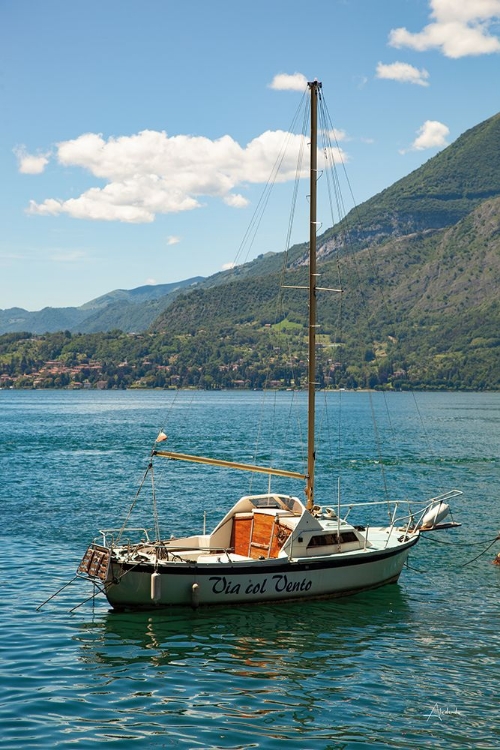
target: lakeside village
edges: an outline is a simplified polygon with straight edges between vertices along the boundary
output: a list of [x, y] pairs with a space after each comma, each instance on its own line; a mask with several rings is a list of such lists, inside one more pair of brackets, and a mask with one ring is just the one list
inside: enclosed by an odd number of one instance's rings
[[[298, 351], [286, 353], [277, 347], [247, 344], [236, 347], [223, 347], [216, 341], [208, 348], [207, 342], [184, 337], [183, 346], [174, 351], [160, 351], [158, 346], [147, 346], [138, 337], [122, 336], [121, 343], [134, 343], [136, 351], [113, 351], [108, 341], [101, 342], [101, 336], [91, 340], [93, 352], [74, 350], [60, 353], [61, 343], [56, 346], [34, 338], [18, 341], [20, 334], [7, 334], [0, 339], [17, 339], [0, 345], [0, 390], [15, 389], [61, 389], [72, 390], [89, 389], [110, 390], [143, 389], [258, 390], [266, 389], [295, 390], [307, 388], [307, 362]], [[460, 352], [424, 358], [418, 355], [410, 363], [388, 356], [385, 351], [367, 349], [362, 364], [341, 362], [332, 357], [331, 347], [324, 347], [318, 351], [316, 378], [319, 389], [368, 390], [499, 390], [498, 369], [495, 360], [468, 355], [465, 361]], [[54, 333], [51, 338], [61, 337]]]
[[[245, 337], [233, 342], [201, 332], [197, 336], [187, 335], [166, 339], [160, 336], [90, 334], [72, 337], [69, 333], [48, 334], [42, 337], [25, 334], [5, 334], [0, 337], [0, 389], [60, 389], [73, 390], [90, 389], [109, 390], [144, 389], [257, 390], [267, 389], [286, 390], [305, 389], [307, 382], [307, 360], [302, 352], [299, 340], [285, 351], [266, 339], [251, 340], [246, 330]], [[400, 356], [394, 357], [382, 346], [355, 351], [356, 360], [341, 362], [330, 340], [325, 338], [317, 353], [316, 379], [319, 389], [378, 390], [497, 390], [497, 380], [492, 377], [497, 370], [490, 361], [476, 360], [469, 355], [462, 368], [460, 353], [423, 358], [417, 354], [410, 363]]]
[[[298, 355], [283, 356], [280, 352], [270, 352], [266, 362], [253, 348], [248, 347], [245, 355], [241, 356], [237, 352], [233, 360], [227, 356], [226, 361], [208, 361], [204, 366], [193, 362], [193, 357], [170, 353], [166, 356], [142, 355], [130, 361], [107, 358], [86, 357], [80, 354], [58, 359], [44, 359], [39, 357], [12, 355], [0, 362], [0, 389], [66, 389], [70, 390], [91, 389], [178, 389], [195, 388], [205, 390], [259, 390], [265, 388], [285, 390], [306, 388], [307, 361]], [[327, 356], [318, 365], [317, 379], [320, 388], [364, 389], [373, 388], [405, 389], [408, 375], [405, 369], [387, 368], [382, 381], [380, 367], [370, 376]]]
[[[167, 389], [189, 388], [214, 389], [252, 389], [265, 387], [279, 389], [288, 389], [300, 386], [300, 379], [284, 376], [270, 379], [262, 373], [249, 373], [247, 365], [242, 361], [226, 365], [216, 365], [217, 373], [203, 374], [199, 366], [177, 368], [173, 365], [161, 365], [145, 359], [138, 365], [130, 364], [126, 361], [113, 366], [94, 360], [74, 365], [66, 365], [57, 360], [47, 360], [39, 368], [17, 374], [4, 372], [0, 377], [0, 389], [67, 389], [71, 390], [90, 389], [162, 388]], [[323, 387], [335, 387], [333, 373], [342, 367], [340, 363], [329, 361], [328, 366], [328, 373], [323, 379]], [[300, 373], [306, 368], [306, 361], [298, 361], [293, 365]], [[394, 373], [399, 377], [405, 376], [405, 371]], [[248, 377], [240, 377], [243, 373]]]

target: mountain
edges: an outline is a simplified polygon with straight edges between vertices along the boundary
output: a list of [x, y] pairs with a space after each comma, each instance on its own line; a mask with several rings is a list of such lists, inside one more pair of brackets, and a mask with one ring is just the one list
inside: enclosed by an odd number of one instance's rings
[[[458, 140], [418, 169], [351, 212], [344, 222], [331, 228], [318, 238], [319, 269], [322, 287], [337, 287], [341, 268], [343, 293], [343, 329], [338, 331], [338, 302], [333, 295], [325, 295], [322, 305], [322, 331], [329, 348], [341, 340], [346, 353], [343, 359], [357, 384], [383, 383], [382, 363], [391, 371], [411, 372], [418, 382], [461, 383], [460, 387], [500, 387], [500, 304], [497, 298], [500, 281], [500, 114], [495, 116], [463, 134]], [[301, 292], [285, 292], [281, 318], [271, 301], [271, 289], [278, 284], [278, 256], [274, 257], [269, 277], [240, 279], [235, 275], [227, 280], [223, 295], [216, 289], [210, 289], [206, 283], [179, 297], [153, 324], [152, 331], [193, 336], [192, 353], [201, 349], [205, 332], [218, 341], [274, 325], [302, 326], [304, 311]], [[288, 260], [286, 286], [305, 284], [306, 244], [292, 248]], [[361, 377], [355, 361], [366, 360]]]
[[[460, 314], [463, 324], [470, 311], [497, 301], [497, 291], [500, 286], [500, 196], [482, 203], [455, 225], [432, 233], [415, 232], [405, 237], [392, 238], [378, 248], [375, 255], [369, 247], [341, 260], [342, 278], [345, 283], [344, 314], [354, 322], [358, 316], [361, 296], [370, 309], [368, 320], [388, 320], [388, 309], [394, 309], [390, 316], [391, 324], [436, 315], [441, 323], [449, 316]], [[179, 334], [197, 331], [202, 320], [204, 329], [242, 325], [250, 323], [261, 326], [274, 323], [276, 318], [275, 290], [278, 285], [278, 273], [274, 272], [262, 277], [236, 277], [225, 283], [223, 295], [217, 287], [199, 286], [178, 298], [154, 323], [151, 330]], [[339, 264], [337, 260], [327, 260], [319, 264], [322, 286], [338, 287]], [[291, 291], [285, 294], [287, 314], [295, 320], [303, 319], [303, 293]], [[307, 271], [304, 267], [292, 265], [287, 272], [286, 285], [304, 285]], [[322, 302], [323, 310], [337, 307], [335, 299], [328, 297]], [[363, 323], [357, 320], [357, 327], [362, 329]], [[334, 312], [326, 318], [334, 321]]]
[[196, 284], [203, 280], [203, 277], [195, 277], [183, 281], [166, 284], [145, 285], [129, 290], [118, 289], [97, 298], [83, 305], [80, 309], [102, 309], [114, 304], [123, 303], [139, 304], [145, 302], [149, 302], [173, 294], [187, 286]]
[[[356, 252], [368, 247], [380, 246], [391, 239], [409, 236], [416, 232], [433, 232], [455, 224], [470, 213], [484, 200], [500, 195], [500, 113], [463, 133], [457, 140], [418, 169], [351, 211], [343, 221], [323, 233], [318, 239], [318, 261], [326, 261], [338, 252]], [[162, 327], [162, 313], [183, 293], [232, 283], [240, 279], [251, 280], [279, 272], [282, 264], [282, 253], [267, 253], [250, 262], [207, 278], [195, 277], [177, 283], [138, 287], [131, 290], [116, 290], [77, 307], [61, 308], [46, 308], [37, 312], [29, 312], [20, 308], [0, 310], [0, 334], [24, 331], [38, 334], [63, 330], [86, 333], [120, 329], [127, 332], [144, 331], [152, 325], [157, 329]], [[307, 242], [293, 247], [288, 251], [288, 263], [291, 268], [300, 266], [307, 262]]]
[[127, 332], [138, 332], [147, 330], [161, 313], [176, 299], [178, 295], [198, 286], [205, 288], [216, 287], [237, 279], [263, 277], [278, 270], [281, 265], [281, 254], [268, 252], [260, 255], [255, 259], [229, 270], [217, 273], [208, 278], [198, 276], [174, 283], [141, 286], [130, 290], [118, 289], [94, 299], [78, 307], [56, 308], [48, 307], [36, 312], [30, 312], [20, 308], [12, 308], [0, 311], [0, 334], [22, 332], [41, 334], [65, 330], [82, 333], [106, 332], [118, 329]]
[[30, 312], [20, 308], [12, 308], [0, 311], [0, 333], [25, 332], [40, 334], [65, 330], [83, 332], [109, 331], [115, 329], [127, 331], [145, 330], [164, 309], [174, 300], [177, 295], [187, 287], [194, 286], [202, 281], [204, 277], [194, 277], [177, 283], [140, 286], [131, 290], [116, 290], [88, 302], [79, 307], [52, 308], [48, 307], [36, 312]]
[[[500, 200], [499, 196], [480, 204], [454, 226], [431, 232], [415, 232], [405, 237], [393, 238], [377, 247], [376, 254], [371, 246], [337, 260], [324, 261], [318, 265], [322, 287], [337, 289], [341, 275], [342, 301], [336, 294], [322, 293], [319, 305], [321, 326], [318, 360], [324, 373], [335, 366], [332, 358], [341, 357], [343, 364], [341, 385], [345, 387], [372, 387], [394, 381], [395, 374], [427, 387], [500, 388], [500, 302], [498, 298], [500, 283]], [[205, 370], [210, 362], [239, 362], [238, 371], [253, 383], [253, 372], [257, 365], [264, 369], [263, 356], [275, 363], [274, 372], [284, 371], [284, 364], [295, 361], [296, 374], [301, 372], [299, 351], [303, 351], [305, 295], [301, 289], [284, 289], [282, 306], [276, 307], [276, 289], [282, 277], [271, 274], [264, 278], [235, 280], [225, 285], [223, 295], [218, 288], [198, 288], [182, 296], [159, 317], [152, 329], [157, 335], [189, 342], [189, 357], [176, 359], [177, 368]], [[281, 328], [286, 328], [296, 335], [294, 349], [279, 369], [270, 336]], [[307, 268], [299, 266], [288, 269], [284, 285], [300, 287], [306, 283]], [[342, 324], [339, 320], [340, 305], [342, 309]]]
[[414, 232], [436, 230], [455, 224], [484, 200], [500, 195], [500, 113], [463, 133], [456, 141], [416, 170], [350, 212], [344, 221], [324, 233], [318, 240], [318, 257], [325, 259], [345, 245], [344, 236], [348, 233], [350, 247], [356, 249], [380, 244], [391, 238], [410, 235]]
[[[342, 222], [325, 231], [317, 240], [319, 263], [326, 262], [338, 254], [358, 253], [368, 248], [379, 248], [391, 241], [400, 241], [415, 236], [427, 236], [455, 225], [471, 213], [486, 200], [500, 195], [500, 113], [462, 134], [456, 141], [412, 173], [351, 211]], [[257, 273], [250, 273], [247, 264], [206, 280], [177, 302], [175, 308], [162, 313], [152, 326], [155, 331], [171, 325], [177, 330], [182, 319], [196, 321], [201, 300], [211, 309], [210, 296], [207, 291], [216, 283], [233, 284], [240, 278], [246, 279], [246, 290], [251, 279], [280, 272], [283, 254], [278, 252], [259, 265]], [[260, 301], [268, 282], [253, 284], [251, 294], [242, 289], [234, 292], [236, 298], [234, 306], [240, 316], [246, 316], [245, 308], [238, 304], [237, 299], [249, 297]], [[289, 269], [297, 269], [307, 263], [307, 242], [289, 249], [287, 262]], [[233, 293], [226, 288], [224, 298], [218, 308], [221, 312], [229, 303]], [[403, 268], [407, 267], [406, 259], [401, 259]], [[191, 305], [192, 311], [186, 314]]]
[[[318, 357], [320, 381], [345, 387], [405, 385], [420, 387], [500, 388], [500, 303], [497, 298], [500, 281], [500, 115], [496, 115], [468, 131], [417, 170], [358, 207], [318, 238], [320, 286], [344, 289], [342, 296], [320, 292], [321, 328]], [[295, 369], [295, 384], [300, 382], [306, 367], [303, 356], [304, 296], [307, 242], [282, 253], [267, 253], [250, 262], [205, 279], [191, 279], [168, 287], [142, 287], [130, 292], [118, 290], [79, 308], [40, 311], [41, 325], [54, 327], [64, 313], [70, 322], [57, 328], [92, 333], [86, 336], [54, 336], [41, 343], [12, 334], [0, 343], [0, 363], [8, 373], [35, 371], [44, 361], [60, 358], [70, 367], [93, 361], [101, 362], [98, 375], [86, 371], [88, 382], [97, 377], [113, 388], [132, 385], [226, 387], [238, 386], [261, 387], [267, 378], [290, 385], [290, 363]], [[296, 341], [287, 355], [279, 354], [269, 338], [283, 328], [289, 330]], [[0, 330], [6, 312], [18, 327], [8, 330], [31, 330], [19, 322], [25, 311], [16, 309], [0, 313]], [[280, 307], [276, 307], [276, 290], [281, 284], [283, 293]], [[116, 329], [138, 333], [135, 337], [117, 333]], [[344, 323], [339, 327], [339, 309]]]
[[79, 308], [70, 307], [64, 308], [53, 308], [47, 307], [37, 312], [30, 312], [22, 308], [15, 308], [0, 310], [0, 333], [7, 333], [25, 331], [37, 334], [41, 334], [45, 332], [51, 332], [60, 330], [71, 329], [81, 321], [86, 316], [81, 314]]
[[[320, 292], [317, 377], [320, 384], [348, 388], [500, 389], [500, 196], [483, 202], [455, 225], [431, 232], [416, 232], [358, 252], [318, 264], [322, 288], [343, 288], [342, 295]], [[172, 302], [149, 331], [132, 335], [114, 330], [109, 333], [72, 334], [68, 331], [35, 336], [23, 332], [0, 335], [0, 387], [146, 387], [261, 388], [268, 383], [276, 387], [303, 386], [306, 371], [304, 310], [307, 304], [303, 289], [307, 272], [306, 266], [290, 267], [284, 277], [274, 269], [275, 258], [262, 258], [245, 277], [243, 271], [222, 283], [210, 286], [198, 285]], [[276, 291], [282, 285], [282, 301], [277, 305]], [[272, 272], [258, 275], [269, 265]]]

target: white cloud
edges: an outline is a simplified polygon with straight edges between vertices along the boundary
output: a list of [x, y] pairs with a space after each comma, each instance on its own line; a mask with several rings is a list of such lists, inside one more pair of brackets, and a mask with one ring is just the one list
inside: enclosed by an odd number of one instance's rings
[[276, 75], [269, 86], [269, 88], [276, 90], [288, 90], [304, 92], [306, 90], [308, 81], [304, 75], [300, 73], [294, 73], [293, 75], [282, 73]]
[[13, 149], [18, 161], [18, 168], [20, 173], [25, 174], [41, 174], [44, 170], [49, 161], [50, 153], [39, 154], [35, 155], [29, 154], [24, 146], [19, 146]]
[[348, 140], [347, 133], [343, 130], [338, 129], [334, 129], [329, 131], [325, 131], [328, 138], [333, 141], [337, 142], [345, 140]]
[[359, 76], [354, 76], [354, 80], [356, 83], [356, 88], [360, 89], [360, 90], [364, 88], [368, 83], [370, 79], [366, 76], [361, 76], [357, 75]]
[[229, 194], [224, 198], [224, 202], [229, 206], [236, 208], [241, 208], [246, 206], [250, 203], [245, 197], [239, 194]]
[[46, 199], [43, 204], [39, 205], [35, 201], [31, 200], [27, 212], [31, 214], [37, 214], [47, 216], [55, 216], [61, 212], [61, 208], [62, 202], [55, 199]]
[[87, 254], [83, 251], [77, 250], [61, 250], [53, 252], [50, 256], [50, 260], [57, 262], [68, 263], [74, 263], [82, 260], [86, 258]]
[[171, 235], [167, 239], [167, 245], [169, 246], [177, 244], [181, 241], [180, 237]]
[[153, 278], [149, 278], [143, 283], [146, 285], [152, 285], [150, 286], [156, 285], [158, 284], [157, 280]]
[[440, 49], [445, 56], [452, 58], [458, 58], [471, 55], [479, 55], [500, 52], [500, 39], [490, 31], [500, 19], [500, 0], [430, 0], [432, 22], [425, 26], [421, 32], [413, 33], [404, 28], [393, 29], [390, 33], [389, 42], [394, 48], [409, 47], [418, 51], [433, 49]]
[[[446, 139], [450, 132], [448, 127], [441, 122], [428, 120], [417, 130], [417, 137], [413, 142], [409, 150], [424, 150], [429, 149], [442, 148], [448, 145]], [[400, 152], [405, 154], [405, 151]]]
[[[286, 141], [288, 146], [276, 181], [283, 182], [295, 179], [297, 155], [307, 140], [301, 135], [293, 135], [280, 131], [266, 131], [243, 147], [227, 134], [215, 141], [199, 136], [181, 135], [169, 137], [165, 132], [146, 130], [134, 135], [105, 139], [100, 134], [86, 133], [75, 139], [57, 144], [57, 161], [64, 167], [80, 167], [106, 183], [103, 187], [92, 187], [78, 197], [65, 200], [50, 197], [40, 203], [31, 200], [28, 210], [31, 214], [54, 216], [65, 214], [75, 218], [135, 223], [152, 222], [157, 214], [175, 213], [199, 208], [203, 197], [220, 198], [230, 206], [239, 208], [247, 204], [247, 199], [234, 189], [253, 183], [266, 183]], [[332, 151], [331, 157], [337, 159], [342, 155], [337, 151]]]
[[222, 269], [223, 271], [230, 270], [236, 267], [236, 263], [232, 262], [228, 262], [230, 263], [223, 264]]
[[12, 261], [21, 261], [25, 262], [27, 260], [32, 260], [27, 255], [23, 253], [1, 252], [0, 255], [0, 265], [10, 265]]
[[401, 62], [397, 62], [390, 64], [384, 64], [379, 62], [377, 66], [376, 73], [377, 78], [393, 80], [403, 83], [409, 83], [427, 87], [429, 84], [427, 80], [429, 73], [424, 69], [419, 69], [409, 64]]

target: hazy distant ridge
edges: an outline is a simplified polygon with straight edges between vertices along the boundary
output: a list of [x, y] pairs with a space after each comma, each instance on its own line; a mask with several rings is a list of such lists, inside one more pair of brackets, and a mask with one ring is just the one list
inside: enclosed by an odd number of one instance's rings
[[18, 307], [0, 311], [0, 334], [23, 331], [40, 334], [65, 330], [84, 333], [113, 330], [119, 328], [124, 331], [129, 332], [146, 329], [153, 321], [176, 297], [179, 292], [202, 281], [204, 277], [195, 277], [170, 284], [146, 285], [130, 290], [118, 289], [92, 300], [79, 307], [52, 308], [48, 307], [36, 312], [30, 312]]

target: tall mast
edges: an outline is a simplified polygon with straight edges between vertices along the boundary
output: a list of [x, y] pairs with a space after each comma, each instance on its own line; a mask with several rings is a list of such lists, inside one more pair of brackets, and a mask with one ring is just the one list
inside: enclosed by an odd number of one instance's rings
[[308, 352], [308, 457], [306, 495], [307, 499], [307, 509], [312, 510], [314, 503], [315, 438], [315, 400], [316, 378], [316, 287], [317, 275], [316, 271], [317, 197], [317, 102], [322, 84], [316, 80], [307, 84], [310, 90], [311, 106], [310, 161], [310, 228], [309, 251], [309, 324], [308, 337], [309, 341]]

